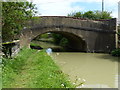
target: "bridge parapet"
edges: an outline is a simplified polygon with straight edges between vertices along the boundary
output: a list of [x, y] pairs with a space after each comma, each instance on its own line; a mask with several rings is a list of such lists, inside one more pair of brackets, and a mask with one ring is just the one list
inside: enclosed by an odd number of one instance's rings
[[65, 27], [78, 28], [82, 30], [82, 29], [85, 30], [100, 31], [106, 32], [104, 31], [110, 32], [112, 31], [113, 33], [116, 29], [116, 20], [115, 18], [107, 20], [94, 20], [84, 19], [72, 17], [56, 16], [42, 16], [40, 17], [35, 20], [33, 20], [29, 22], [29, 26], [32, 26], [32, 28], [36, 28], [40, 27], [38, 28], [53, 27]]

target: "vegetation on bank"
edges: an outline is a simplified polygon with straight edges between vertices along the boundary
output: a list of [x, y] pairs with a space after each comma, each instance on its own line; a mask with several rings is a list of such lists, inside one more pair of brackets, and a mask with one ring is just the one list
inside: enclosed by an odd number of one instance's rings
[[114, 50], [110, 53], [114, 56], [120, 57], [120, 48]]
[[[62, 35], [61, 34], [51, 33], [47, 33], [40, 35], [33, 39], [33, 41], [40, 41], [53, 44], [57, 46], [63, 47], [61, 48], [59, 48], [61, 52], [62, 51], [67, 51], [67, 50], [69, 46], [69, 40]], [[40, 47], [40, 45], [34, 42], [35, 43], [31, 42], [30, 44], [31, 46]], [[56, 52], [55, 48], [52, 48], [54, 52], [54, 49]], [[58, 51], [59, 51], [59, 50], [58, 49]]]
[[40, 45], [36, 43], [31, 42], [30, 45], [31, 46], [39, 46], [40, 48]]
[[66, 76], [54, 62], [51, 58], [51, 57], [47, 55], [47, 54], [43, 49], [42, 51], [36, 50], [31, 49], [23, 48], [19, 54], [15, 57], [12, 59], [7, 59], [3, 58], [3, 62], [2, 67], [3, 68], [2, 73], [2, 82], [3, 88], [65, 88], [70, 87], [68, 88], [75, 87], [70, 82]]
[[67, 47], [69, 44], [69, 40], [62, 35], [60, 34], [52, 33], [52, 36], [54, 40], [54, 44], [67, 48]]

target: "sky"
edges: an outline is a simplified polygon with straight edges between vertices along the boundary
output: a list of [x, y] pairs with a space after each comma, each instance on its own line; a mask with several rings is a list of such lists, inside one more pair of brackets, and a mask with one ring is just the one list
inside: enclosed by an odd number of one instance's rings
[[[67, 16], [69, 13], [74, 12], [80, 11], [85, 12], [90, 10], [94, 11], [95, 10], [101, 10], [102, 8], [102, 0], [29, 0], [27, 1], [31, 1], [35, 4], [36, 4], [37, 9], [38, 7], [38, 15], [41, 16]], [[104, 10], [107, 11], [112, 12], [112, 16], [116, 18], [118, 17], [118, 3], [120, 0], [104, 0]]]

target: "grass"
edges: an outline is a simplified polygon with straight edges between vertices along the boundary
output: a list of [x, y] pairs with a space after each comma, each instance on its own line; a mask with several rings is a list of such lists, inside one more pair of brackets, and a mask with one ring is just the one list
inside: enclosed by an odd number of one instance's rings
[[30, 45], [33, 46], [39, 46], [41, 45], [31, 42]]
[[60, 69], [54, 62], [51, 58], [52, 57], [48, 56], [44, 50], [40, 51], [29, 49], [24, 49], [26, 48], [22, 49], [20, 53], [15, 58], [11, 59], [5, 59], [4, 57], [2, 66], [3, 68], [2, 73], [3, 77], [2, 80], [2, 84], [3, 88], [68, 88], [74, 88], [74, 87], [68, 79], [67, 75], [64, 74]]

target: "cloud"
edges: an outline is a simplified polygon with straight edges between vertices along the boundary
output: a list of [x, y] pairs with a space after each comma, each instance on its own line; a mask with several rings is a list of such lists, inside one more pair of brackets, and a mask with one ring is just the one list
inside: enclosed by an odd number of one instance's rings
[[[78, 11], [83, 10], [81, 11], [85, 10], [85, 7], [87, 8], [87, 6], [77, 6], [72, 7], [71, 4], [74, 3], [78, 2], [91, 3], [98, 2], [96, 3], [100, 3], [103, 1], [101, 0], [27, 0], [29, 1], [33, 1], [33, 3], [35, 3], [38, 8], [40, 14], [41, 12], [41, 15], [50, 16], [64, 16], [73, 11]], [[115, 17], [119, 16], [117, 14], [117, 9], [118, 1], [120, 0], [104, 0], [105, 6], [105, 10], [110, 11], [114, 12], [113, 13], [112, 15]]]
[[79, 6], [71, 7], [71, 2], [63, 1], [65, 0], [60, 0], [56, 2], [55, 0], [51, 0], [49, 3], [49, 1], [47, 2], [43, 1], [45, 2], [40, 2], [36, 3], [38, 2], [33, 2], [36, 4], [37, 3], [37, 6], [40, 13], [44, 16], [44, 15], [47, 16], [45, 15], [50, 16], [64, 16], [71, 12], [72, 11], [76, 11], [84, 9], [83, 8]]

